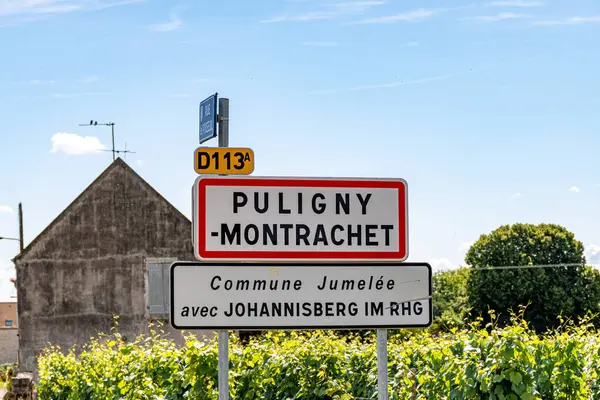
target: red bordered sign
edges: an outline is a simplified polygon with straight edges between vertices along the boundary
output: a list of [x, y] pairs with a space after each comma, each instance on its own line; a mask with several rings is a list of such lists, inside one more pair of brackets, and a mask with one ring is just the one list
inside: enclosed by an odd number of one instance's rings
[[407, 183], [402, 179], [256, 177], [199, 176], [193, 186], [193, 231], [194, 252], [197, 260], [214, 261], [241, 261], [245, 260], [278, 261], [390, 261], [404, 261], [408, 256], [408, 232]]

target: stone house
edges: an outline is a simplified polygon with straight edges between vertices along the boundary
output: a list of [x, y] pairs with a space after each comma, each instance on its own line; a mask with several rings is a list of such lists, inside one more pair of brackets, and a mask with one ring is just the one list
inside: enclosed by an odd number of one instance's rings
[[[95, 180], [13, 260], [16, 266], [19, 330], [19, 370], [37, 372], [36, 356], [50, 343], [59, 345], [64, 349], [87, 342], [91, 337], [103, 332], [108, 333], [113, 325], [113, 315], [119, 315], [119, 331], [128, 339], [147, 332], [150, 320], [164, 320], [164, 328], [176, 342], [182, 342], [182, 334], [168, 325], [169, 297], [168, 268], [172, 262], [194, 260], [191, 237], [192, 223], [121, 159], [117, 159]], [[198, 331], [191, 333], [207, 335], [213, 332]]]

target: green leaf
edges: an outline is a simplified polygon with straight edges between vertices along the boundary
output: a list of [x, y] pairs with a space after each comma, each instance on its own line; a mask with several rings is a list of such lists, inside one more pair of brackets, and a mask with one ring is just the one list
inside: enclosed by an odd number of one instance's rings
[[513, 384], [517, 385], [522, 382], [522, 375], [518, 372], [511, 372], [510, 375], [510, 380]]

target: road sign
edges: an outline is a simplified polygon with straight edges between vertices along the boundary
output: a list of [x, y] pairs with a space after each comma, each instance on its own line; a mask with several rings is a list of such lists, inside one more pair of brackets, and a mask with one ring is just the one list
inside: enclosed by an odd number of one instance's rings
[[428, 327], [432, 320], [432, 305], [431, 266], [425, 263], [326, 264], [281, 264], [259, 263], [237, 264], [189, 262], [176, 262], [171, 267], [170, 276], [171, 310], [171, 325], [177, 329], [237, 330], [250, 329], [336, 329]]
[[234, 177], [215, 177], [199, 176], [194, 185], [195, 205], [193, 209], [194, 235], [194, 251], [197, 259], [207, 261], [259, 260], [268, 261], [312, 260], [345, 261], [403, 261], [408, 257], [407, 186], [403, 179]]
[[215, 94], [210, 96], [201, 102], [199, 108], [199, 124], [200, 128], [199, 137], [199, 143], [201, 144], [217, 136], [217, 94]]
[[194, 168], [197, 173], [202, 174], [217, 174], [240, 175], [248, 175], [252, 173], [254, 169], [254, 154], [252, 150], [248, 148], [226, 148], [220, 147], [214, 148], [204, 147], [200, 147], [195, 150], [194, 157]]

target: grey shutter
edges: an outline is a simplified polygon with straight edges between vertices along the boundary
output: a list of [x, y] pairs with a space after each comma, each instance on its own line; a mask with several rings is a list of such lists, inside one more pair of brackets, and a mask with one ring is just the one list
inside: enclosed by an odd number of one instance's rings
[[164, 313], [166, 317], [170, 314], [170, 267], [171, 263], [162, 263], [163, 275], [163, 289], [162, 291], [163, 295]]
[[148, 292], [149, 312], [151, 317], [160, 317], [165, 315], [166, 311], [164, 301], [164, 275], [162, 265], [160, 264], [150, 263], [152, 264], [148, 264]]
[[154, 319], [167, 319], [170, 312], [170, 267], [172, 263], [176, 261], [176, 258], [153, 258], [146, 260], [148, 279], [148, 289], [147, 298], [150, 317]]

